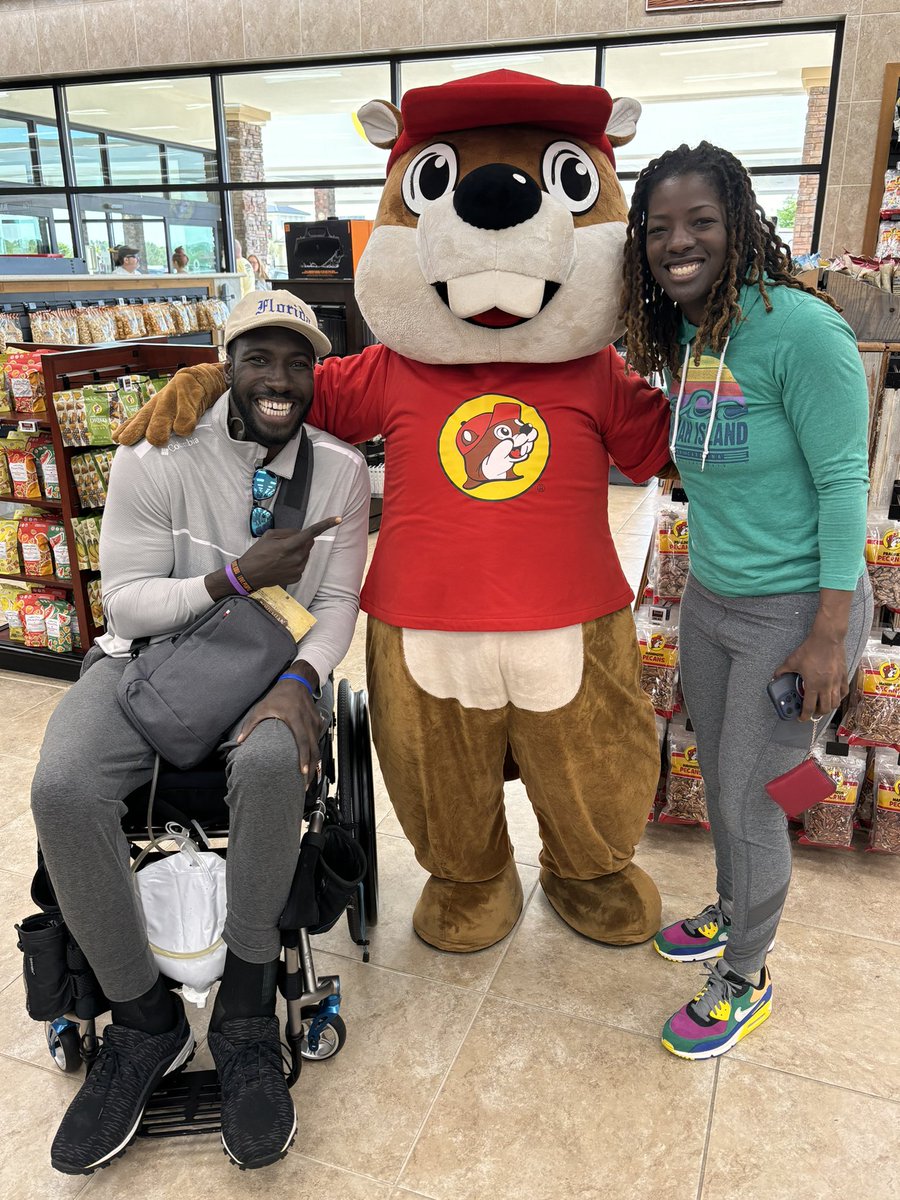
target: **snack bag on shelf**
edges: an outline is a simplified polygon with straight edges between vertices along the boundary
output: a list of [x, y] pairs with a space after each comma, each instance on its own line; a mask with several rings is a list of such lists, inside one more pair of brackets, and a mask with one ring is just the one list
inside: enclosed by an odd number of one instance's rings
[[885, 752], [878, 748], [871, 747], [867, 749], [867, 761], [866, 772], [860, 790], [855, 817], [855, 822], [858, 828], [869, 830], [871, 828], [874, 797], [876, 757], [881, 753]]
[[21, 325], [17, 316], [11, 313], [2, 313], [0, 316], [0, 339], [3, 343], [2, 349], [5, 349], [5, 345], [11, 342], [23, 342], [23, 333]]
[[23, 572], [27, 577], [40, 578], [53, 575], [53, 559], [49, 539], [50, 522], [46, 519], [29, 517], [18, 521], [18, 537], [21, 549]]
[[681, 600], [689, 572], [688, 535], [688, 505], [667, 501], [660, 507], [657, 518], [656, 555], [654, 582], [654, 603]]
[[74, 613], [73, 605], [64, 600], [50, 600], [44, 603], [43, 609], [47, 639], [47, 648], [56, 653], [70, 653], [74, 647], [72, 620]]
[[654, 821], [665, 803], [665, 791], [667, 775], [667, 762], [666, 739], [668, 724], [665, 718], [657, 715], [655, 719], [660, 758], [660, 773], [653, 805], [648, 816], [648, 823]]
[[120, 305], [112, 309], [117, 339], [125, 341], [143, 337], [147, 334], [142, 306]]
[[46, 626], [42, 599], [38, 596], [33, 594], [23, 595], [20, 604], [20, 610], [24, 644], [32, 648], [45, 648], [47, 644]]
[[874, 774], [875, 778], [871, 832], [867, 849], [873, 852], [893, 854], [900, 854], [900, 757], [891, 749], [880, 749], [875, 752]]
[[144, 387], [149, 381], [149, 377], [144, 375], [136, 374], [121, 377], [117, 382], [118, 411], [116, 424], [121, 423], [129, 419], [137, 413], [144, 402]]
[[116, 334], [114, 314], [113, 309], [106, 306], [93, 306], [76, 310], [79, 342], [87, 345], [116, 341]]
[[60, 522], [51, 522], [48, 527], [48, 538], [50, 545], [53, 559], [54, 573], [59, 579], [72, 579], [72, 573], [67, 540], [64, 525]]
[[7, 625], [10, 641], [24, 642], [24, 630], [21, 617], [21, 601], [24, 596], [30, 594], [30, 588], [28, 584], [5, 581], [0, 583], [0, 611]]
[[890, 745], [900, 750], [900, 647], [886, 645], [877, 639], [870, 639], [867, 644], [848, 708], [841, 722], [838, 733], [853, 745]]
[[112, 452], [103, 450], [90, 454], [73, 456], [71, 466], [81, 506], [85, 508], [96, 508], [105, 505], [107, 493], [107, 486], [112, 458]]
[[89, 445], [104, 446], [112, 443], [112, 430], [120, 421], [117, 415], [113, 416], [113, 409], [118, 410], [118, 386], [114, 383], [104, 383], [85, 387], [83, 394]]
[[638, 639], [642, 662], [641, 671], [641, 688], [650, 698], [658, 715], [669, 719], [675, 714], [678, 667], [678, 628], [676, 624], [660, 626], [652, 624], [647, 617], [639, 613], [637, 623]]
[[885, 187], [881, 207], [882, 213], [900, 212], [900, 169], [894, 169], [889, 167], [885, 174]]
[[175, 301], [170, 304], [170, 311], [176, 327], [176, 334], [186, 334], [196, 331], [196, 318], [192, 313], [192, 306], [185, 301]]
[[87, 585], [87, 592], [89, 604], [91, 612], [91, 619], [96, 627], [100, 628], [104, 627], [105, 619], [102, 604], [102, 587], [100, 579], [91, 579]]
[[693, 731], [679, 723], [674, 722], [669, 725], [668, 738], [668, 756], [669, 768], [666, 786], [666, 802], [658, 817], [658, 822], [684, 825], [699, 825], [709, 830], [709, 820], [706, 806], [704, 785], [698, 761], [696, 741]]
[[55, 450], [52, 445], [46, 443], [35, 449], [34, 456], [39, 470], [44, 498], [51, 500], [60, 500], [60, 490]]
[[144, 304], [144, 320], [147, 334], [152, 336], [169, 335], [177, 332], [175, 322], [170, 313], [168, 303], [164, 302]]
[[882, 515], [870, 514], [867, 528], [866, 561], [871, 582], [876, 606], [883, 605], [894, 611], [900, 611], [900, 520], [892, 520]]
[[88, 429], [83, 389], [71, 389], [71, 390], [54, 393], [53, 402], [64, 446], [88, 446]]
[[40, 499], [42, 495], [37, 467], [33, 453], [27, 450], [15, 449], [9, 449], [6, 454], [12, 485], [12, 493], [17, 499], [28, 500]]
[[17, 575], [22, 573], [22, 569], [18, 541], [18, 521], [14, 519], [0, 518], [0, 575]]
[[17, 412], [38, 414], [46, 411], [44, 380], [41, 363], [42, 351], [17, 351], [9, 357], [6, 366], [6, 374], [13, 407]]
[[74, 310], [57, 309], [36, 312], [31, 315], [30, 320], [33, 341], [39, 343], [43, 342], [55, 345], [77, 345], [78, 339]]
[[811, 755], [826, 771], [835, 783], [835, 792], [825, 800], [810, 807], [803, 814], [803, 830], [798, 839], [801, 845], [852, 849], [855, 810], [866, 771], [867, 757], [865, 750], [853, 746], [846, 755], [827, 752], [834, 745], [830, 743], [825, 748], [815, 747]]
[[7, 495], [13, 495], [11, 475], [9, 473], [8, 461], [5, 449], [0, 445], [0, 494]]

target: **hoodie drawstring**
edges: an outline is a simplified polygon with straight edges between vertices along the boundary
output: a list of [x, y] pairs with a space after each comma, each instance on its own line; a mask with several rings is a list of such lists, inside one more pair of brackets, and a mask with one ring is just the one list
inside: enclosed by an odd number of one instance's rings
[[[718, 364], [708, 423], [704, 441], [701, 462], [701, 473], [705, 468], [705, 464], [708, 457], [710, 444], [717, 411], [719, 394], [726, 353], [730, 339], [730, 334], [725, 340]], [[672, 431], [669, 449], [673, 464], [676, 460], [676, 445], [682, 410], [682, 404], [686, 386], [692, 344], [688, 343], [686, 348]]]

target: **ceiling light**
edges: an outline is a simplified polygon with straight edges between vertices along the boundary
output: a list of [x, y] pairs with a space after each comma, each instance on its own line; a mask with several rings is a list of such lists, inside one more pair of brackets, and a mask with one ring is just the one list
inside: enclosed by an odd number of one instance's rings
[[524, 63], [539, 63], [545, 61], [546, 56], [542, 54], [509, 54], [503, 55], [477, 57], [470, 60], [454, 61], [451, 65], [451, 69], [457, 73], [471, 71], [475, 64], [479, 67], [493, 65], [511, 67]]
[[742, 43], [730, 42], [724, 45], [718, 43], [707, 45], [659, 51], [659, 57], [691, 55], [702, 53], [716, 53], [738, 51], [743, 52], [749, 50], [761, 49], [769, 46], [769, 39], [755, 39], [749, 43]]
[[775, 70], [770, 71], [748, 72], [739, 73], [733, 72], [688, 76], [684, 77], [684, 82], [706, 82], [732, 80], [740, 80], [778, 76], [779, 72]]
[[154, 131], [167, 130], [176, 130], [181, 127], [177, 125], [167, 124], [165, 125], [135, 126], [130, 127], [132, 132]]
[[210, 108], [212, 107], [211, 103], [207, 102], [201, 103], [192, 103], [185, 106], [186, 110], [198, 110]]
[[84, 109], [69, 109], [69, 115], [108, 115], [110, 110], [103, 108], [88, 108]]
[[141, 90], [156, 90], [173, 89], [175, 85], [171, 83], [153, 83], [149, 84], [141, 85]]

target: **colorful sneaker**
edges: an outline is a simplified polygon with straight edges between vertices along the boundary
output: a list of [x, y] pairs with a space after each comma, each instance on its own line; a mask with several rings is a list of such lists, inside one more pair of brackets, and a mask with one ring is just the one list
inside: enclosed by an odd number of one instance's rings
[[180, 997], [175, 997], [179, 1013], [178, 1023], [174, 1029], [161, 1035], [152, 1035], [111, 1023], [105, 1030], [99, 1054], [62, 1120], [51, 1147], [51, 1166], [63, 1173], [89, 1175], [123, 1153], [135, 1137], [148, 1100], [162, 1078], [183, 1066], [193, 1054], [194, 1040]]
[[691, 1060], [712, 1058], [723, 1054], [771, 1015], [772, 985], [768, 968], [764, 967], [760, 987], [729, 973], [724, 964], [718, 962], [706, 968], [709, 974], [705, 985], [694, 999], [678, 1011], [666, 1022], [662, 1034], [662, 1045], [673, 1054]]
[[285, 1074], [277, 1017], [258, 1016], [225, 1020], [219, 1030], [210, 1029], [208, 1040], [219, 1076], [222, 1096], [222, 1144], [229, 1159], [242, 1169], [260, 1168], [274, 1163], [285, 1156], [297, 1133], [297, 1117]]
[[710, 904], [696, 916], [671, 925], [661, 930], [654, 939], [653, 946], [659, 954], [670, 961], [693, 962], [719, 957], [723, 954], [728, 938], [731, 923], [718, 904]]

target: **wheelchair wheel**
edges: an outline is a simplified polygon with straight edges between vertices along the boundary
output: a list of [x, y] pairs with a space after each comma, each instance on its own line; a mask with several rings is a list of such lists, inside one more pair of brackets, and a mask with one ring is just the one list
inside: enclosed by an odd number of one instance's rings
[[346, 679], [340, 682], [338, 693], [338, 783], [340, 816], [364, 851], [367, 861], [367, 870], [362, 884], [365, 903], [366, 926], [373, 927], [377, 924], [379, 895], [372, 759], [367, 697], [364, 690], [354, 692]]
[[311, 1051], [308, 1040], [308, 1033], [311, 1020], [304, 1020], [303, 1025], [304, 1031], [300, 1046], [300, 1054], [303, 1059], [309, 1061], [323, 1061], [332, 1057], [339, 1053], [346, 1041], [346, 1027], [342, 1018], [336, 1014], [329, 1017], [328, 1021], [320, 1031], [318, 1037], [318, 1045], [315, 1051]]
[[82, 1065], [80, 1029], [78, 1025], [63, 1017], [53, 1022], [45, 1022], [45, 1031], [49, 1051], [57, 1067], [66, 1074], [78, 1071]]

